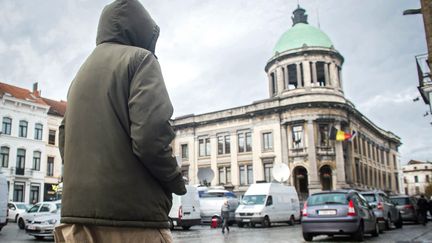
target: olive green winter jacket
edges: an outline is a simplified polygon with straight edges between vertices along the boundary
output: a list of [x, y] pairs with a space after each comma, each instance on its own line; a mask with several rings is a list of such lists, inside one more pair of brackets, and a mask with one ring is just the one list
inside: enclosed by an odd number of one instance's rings
[[173, 110], [154, 51], [159, 29], [142, 5], [136, 0], [117, 0], [105, 7], [100, 18], [97, 35], [97, 46], [80, 68], [69, 89], [67, 111], [60, 129], [60, 149], [64, 162], [64, 176], [61, 219], [62, 223], [73, 223], [111, 226], [169, 228], [168, 215], [171, 206], [171, 193], [181, 194], [186, 192], [180, 170], [172, 153], [170, 144], [175, 135], [169, 122]]

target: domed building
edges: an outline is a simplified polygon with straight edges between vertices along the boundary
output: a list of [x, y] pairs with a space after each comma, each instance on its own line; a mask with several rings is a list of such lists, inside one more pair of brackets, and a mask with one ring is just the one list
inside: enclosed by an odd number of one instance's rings
[[289, 167], [286, 184], [295, 186], [300, 197], [304, 199], [312, 192], [344, 188], [371, 189], [379, 189], [391, 192], [400, 192], [398, 148], [401, 144], [400, 138], [390, 132], [378, 127], [356, 109], [354, 105], [344, 96], [342, 74], [343, 56], [336, 50], [329, 37], [319, 29], [308, 24], [305, 10], [299, 7], [293, 13], [293, 26], [280, 37], [273, 50], [273, 55], [266, 64], [265, 71], [268, 76], [269, 98], [243, 106], [204, 114], [179, 117], [174, 120], [176, 138], [173, 144], [175, 154], [182, 158], [182, 169], [185, 176], [189, 178], [191, 184], [201, 184], [222, 185], [240, 194], [246, 191], [249, 184], [259, 181], [273, 181], [272, 167], [276, 164], [283, 163]]

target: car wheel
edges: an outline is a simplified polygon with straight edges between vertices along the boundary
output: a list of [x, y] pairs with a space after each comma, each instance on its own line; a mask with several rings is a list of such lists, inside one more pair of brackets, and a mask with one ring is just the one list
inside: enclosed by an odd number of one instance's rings
[[238, 227], [243, 228], [244, 226], [245, 225], [241, 222], [239, 222], [237, 223]]
[[188, 230], [192, 227], [190, 226], [182, 226], [182, 229], [184, 230]]
[[19, 218], [18, 222], [18, 226], [20, 229], [24, 229], [25, 228], [25, 224], [23, 219], [21, 218]]
[[38, 240], [42, 240], [46, 237], [42, 236], [36, 236], [34, 237]]
[[374, 231], [370, 234], [374, 237], [377, 237], [379, 235], [380, 229], [379, 223], [377, 220], [375, 224], [375, 228]]
[[364, 229], [363, 222], [361, 222], [359, 227], [355, 233], [354, 232], [353, 237], [355, 241], [359, 241], [360, 242], [364, 240]]
[[290, 219], [291, 220], [287, 223], [290, 225], [294, 225], [295, 224], [295, 220], [294, 216], [291, 216]]
[[303, 233], [303, 236], [304, 240], [309, 242], [313, 240], [313, 235], [309, 233]]
[[270, 220], [268, 216], [265, 216], [262, 222], [262, 226], [266, 228], [271, 227], [271, 224]]

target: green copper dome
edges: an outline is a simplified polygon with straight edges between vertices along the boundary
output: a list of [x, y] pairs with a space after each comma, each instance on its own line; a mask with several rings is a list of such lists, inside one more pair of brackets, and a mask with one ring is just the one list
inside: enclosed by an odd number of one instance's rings
[[278, 41], [273, 50], [274, 55], [277, 52], [281, 53], [285, 51], [300, 48], [306, 45], [309, 47], [320, 47], [329, 48], [333, 46], [332, 42], [326, 34], [319, 29], [308, 24], [304, 23], [296, 23], [294, 26], [283, 34]]

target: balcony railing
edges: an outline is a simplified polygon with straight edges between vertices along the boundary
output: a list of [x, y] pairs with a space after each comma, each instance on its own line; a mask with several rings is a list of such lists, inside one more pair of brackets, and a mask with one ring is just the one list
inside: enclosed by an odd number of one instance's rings
[[32, 169], [28, 169], [17, 167], [11, 167], [10, 170], [10, 174], [13, 175], [24, 177], [32, 177], [33, 175], [33, 171]]

